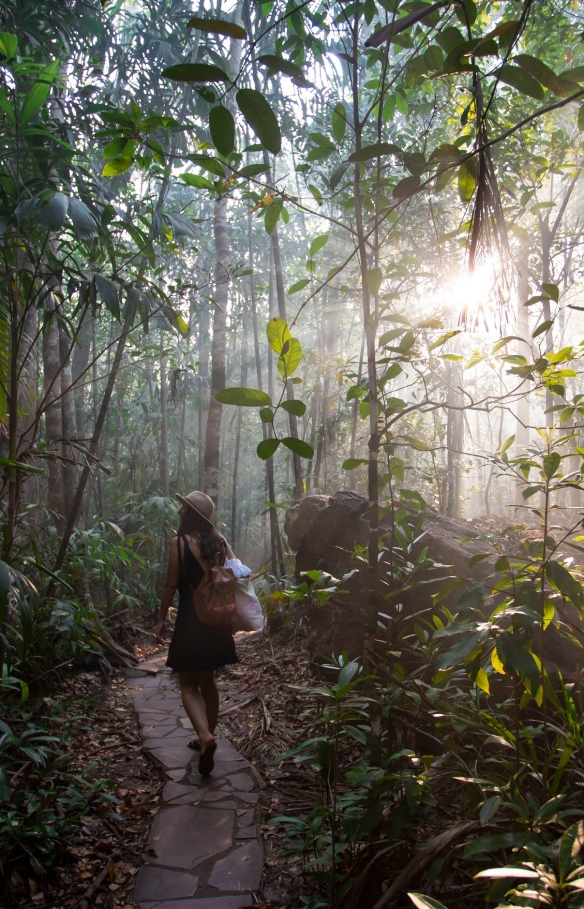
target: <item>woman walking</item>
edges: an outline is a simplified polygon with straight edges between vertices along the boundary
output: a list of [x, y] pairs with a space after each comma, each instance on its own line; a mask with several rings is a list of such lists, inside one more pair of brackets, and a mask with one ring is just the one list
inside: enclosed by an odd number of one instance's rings
[[178, 676], [184, 708], [198, 736], [198, 741], [189, 742], [190, 747], [200, 749], [199, 772], [207, 776], [214, 767], [214, 754], [217, 746], [214, 736], [219, 710], [219, 695], [214, 676], [214, 669], [238, 662], [231, 625], [210, 626], [203, 624], [197, 616], [192, 603], [192, 591], [198, 587], [215, 556], [225, 544], [211, 522], [214, 506], [212, 499], [200, 491], [194, 491], [185, 497], [177, 494], [177, 499], [181, 502], [180, 523], [177, 534], [170, 542], [166, 579], [163, 587], [157, 628], [157, 639], [162, 642], [167, 613], [177, 588], [179, 592], [179, 603], [175, 626], [168, 653], [167, 664]]

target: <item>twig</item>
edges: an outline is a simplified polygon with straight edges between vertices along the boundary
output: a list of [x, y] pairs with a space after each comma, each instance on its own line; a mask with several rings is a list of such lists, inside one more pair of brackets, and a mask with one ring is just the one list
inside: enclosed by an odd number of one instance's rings
[[[87, 909], [88, 902], [92, 897], [95, 892], [102, 884], [108, 875], [110, 860], [108, 860], [98, 875], [87, 889], [81, 898], [75, 905], [80, 907], [80, 909]], [[120, 853], [114, 853], [110, 858], [118, 857]]]

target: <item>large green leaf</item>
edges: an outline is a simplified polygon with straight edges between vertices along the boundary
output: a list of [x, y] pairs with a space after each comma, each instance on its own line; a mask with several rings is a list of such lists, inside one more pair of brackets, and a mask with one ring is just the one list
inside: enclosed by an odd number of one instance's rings
[[293, 62], [279, 56], [272, 54], [265, 54], [258, 57], [258, 62], [262, 65], [266, 66], [271, 70], [275, 72], [279, 72], [289, 77], [300, 87], [308, 87], [312, 85], [305, 77], [301, 68]]
[[302, 349], [300, 341], [296, 338], [291, 337], [283, 346], [277, 362], [277, 367], [280, 374], [283, 378], [288, 378], [293, 375], [301, 361], [302, 357]]
[[275, 228], [282, 212], [283, 208], [283, 199], [275, 199], [267, 208], [265, 212], [264, 223], [267, 234], [271, 234]]
[[0, 32], [0, 52], [9, 59], [15, 58], [18, 46], [18, 39], [16, 35], [4, 32]]
[[521, 67], [542, 85], [550, 90], [556, 95], [560, 97], [565, 97], [573, 91], [577, 90], [577, 86], [564, 79], [559, 77], [542, 61], [528, 54], [520, 54], [513, 58], [514, 62]]
[[63, 225], [68, 211], [69, 203], [68, 197], [62, 193], [55, 193], [51, 199], [41, 212], [39, 216], [39, 222], [42, 227], [48, 230], [55, 231], [60, 229]]
[[292, 337], [285, 320], [277, 317], [268, 320], [266, 331], [268, 341], [271, 348], [275, 353], [280, 354], [285, 342], [289, 341]]
[[558, 561], [550, 561], [547, 566], [547, 573], [548, 577], [563, 596], [571, 600], [574, 605], [580, 610], [584, 610], [584, 595], [581, 583]]
[[221, 403], [232, 405], [252, 407], [262, 407], [267, 405], [271, 405], [271, 400], [268, 394], [257, 389], [241, 387], [232, 387], [220, 391], [215, 395], [215, 399]]
[[209, 115], [209, 126], [213, 143], [221, 155], [227, 156], [233, 151], [235, 144], [235, 124], [233, 116], [227, 107], [221, 106], [216, 106], [211, 109]]
[[391, 143], [381, 142], [372, 145], [366, 146], [351, 154], [348, 160], [353, 163], [365, 162], [374, 158], [390, 154], [401, 157], [402, 153], [400, 148]]
[[421, 184], [420, 177], [416, 175], [412, 175], [401, 180], [397, 183], [393, 190], [393, 196], [398, 199], [408, 197], [416, 191]]
[[267, 100], [261, 93], [253, 89], [240, 89], [237, 93], [236, 98], [237, 104], [244, 118], [255, 134], [266, 149], [274, 154], [278, 154], [281, 149], [281, 134], [277, 119]]
[[349, 458], [344, 460], [343, 464], [341, 465], [341, 469], [346, 470], [352, 470], [363, 464], [367, 464], [370, 462], [366, 459], [354, 458]]
[[306, 405], [303, 401], [297, 400], [293, 400], [289, 401], [284, 401], [281, 405], [282, 409], [283, 409], [288, 413], [298, 417], [302, 417], [306, 411]]
[[247, 34], [244, 28], [237, 24], [222, 19], [214, 18], [205, 18], [196, 16], [187, 21], [187, 28], [192, 28], [203, 32], [220, 35], [241, 40], [247, 39]]
[[505, 667], [510, 668], [517, 672], [522, 678], [528, 682], [531, 693], [535, 695], [540, 685], [540, 674], [539, 669], [532, 655], [520, 641], [517, 636], [508, 631], [504, 631], [497, 636], [496, 643], [497, 653], [501, 662]]
[[213, 184], [207, 178], [195, 174], [187, 173], [181, 175], [180, 179], [187, 185], [197, 188], [214, 190]]
[[456, 643], [444, 653], [440, 654], [436, 660], [436, 668], [440, 670], [445, 670], [457, 666], [468, 656], [474, 651], [481, 638], [481, 631], [474, 631], [467, 633]]
[[520, 67], [509, 64], [505, 64], [494, 74], [504, 83], [516, 89], [522, 93], [537, 100], [542, 100], [544, 97], [544, 92], [538, 81], [529, 73]]
[[49, 94], [51, 88], [59, 72], [59, 61], [56, 60], [49, 64], [30, 89], [22, 105], [19, 118], [20, 122], [20, 126], [24, 126], [43, 106]]
[[311, 243], [310, 247], [309, 254], [311, 258], [325, 246], [329, 238], [329, 234], [324, 234], [315, 238]]
[[551, 480], [558, 470], [561, 464], [561, 455], [556, 451], [552, 451], [544, 456], [543, 461], [543, 468], [544, 474], [548, 480]]
[[347, 115], [345, 107], [342, 103], [338, 103], [333, 110], [332, 115], [332, 129], [334, 137], [337, 143], [340, 143], [343, 139], [345, 135], [347, 123]]
[[133, 160], [130, 156], [119, 155], [115, 157], [107, 160], [102, 170], [102, 176], [115, 176], [125, 171], [131, 167], [133, 163]]
[[281, 439], [283, 445], [285, 445], [288, 449], [302, 457], [310, 460], [314, 455], [314, 451], [311, 445], [300, 439], [289, 437]]
[[252, 178], [265, 173], [269, 173], [270, 169], [269, 165], [258, 163], [254, 163], [242, 167], [239, 171], [240, 175], [247, 178]]
[[446, 909], [446, 907], [439, 901], [434, 898], [415, 892], [408, 892], [408, 896], [413, 903], [416, 909]]
[[366, 283], [369, 291], [373, 296], [377, 296], [383, 280], [383, 273], [381, 268], [375, 267], [376, 268], [367, 269], [366, 276]]
[[229, 82], [231, 78], [219, 67], [211, 64], [195, 63], [181, 63], [165, 68], [161, 75], [174, 81], [192, 83], [219, 82]]
[[274, 454], [280, 444], [280, 440], [273, 438], [267, 438], [259, 443], [257, 447], [257, 454], [262, 460], [266, 460]]
[[460, 198], [463, 204], [467, 204], [472, 198], [476, 185], [476, 167], [473, 160], [472, 159], [462, 163], [458, 171], [458, 189]]

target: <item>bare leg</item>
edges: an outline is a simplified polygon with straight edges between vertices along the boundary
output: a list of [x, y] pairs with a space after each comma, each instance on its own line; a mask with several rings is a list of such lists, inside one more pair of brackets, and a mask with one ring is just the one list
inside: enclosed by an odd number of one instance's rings
[[200, 671], [200, 689], [206, 705], [207, 719], [210, 732], [214, 734], [217, 725], [219, 709], [219, 693], [214, 676], [213, 671]]
[[184, 672], [178, 671], [178, 675], [184, 708], [199, 738], [201, 746], [203, 753], [209, 744], [215, 741], [209, 726], [206, 701], [200, 689], [201, 681], [201, 673], [195, 672]]

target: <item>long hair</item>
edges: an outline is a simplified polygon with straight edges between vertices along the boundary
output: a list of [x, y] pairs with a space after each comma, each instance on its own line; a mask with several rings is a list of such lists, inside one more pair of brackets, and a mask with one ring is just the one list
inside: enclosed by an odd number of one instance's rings
[[216, 554], [222, 547], [222, 539], [214, 528], [209, 528], [207, 524], [197, 513], [194, 509], [188, 508], [187, 512], [181, 519], [179, 527], [177, 531], [177, 535], [193, 535], [197, 537], [199, 548], [202, 558], [208, 561], [212, 561]]

